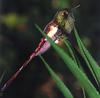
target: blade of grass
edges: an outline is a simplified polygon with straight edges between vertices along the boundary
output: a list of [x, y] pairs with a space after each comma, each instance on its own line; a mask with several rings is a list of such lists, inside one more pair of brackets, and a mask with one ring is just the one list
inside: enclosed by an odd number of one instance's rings
[[64, 40], [64, 42], [68, 49], [70, 53], [70, 54], [72, 57], [75, 63], [77, 64], [77, 62], [76, 58], [74, 54], [74, 52], [72, 48], [74, 48], [70, 45], [72, 44], [67, 40]]
[[78, 38], [77, 39], [78, 35], [77, 36], [76, 31], [74, 31], [74, 34], [76, 38], [78, 45], [79, 48], [82, 55], [85, 60], [85, 61], [89, 68], [93, 76], [97, 83], [98, 85], [98, 82], [96, 78], [95, 79], [95, 75], [87, 59], [85, 55], [82, 47], [80, 42]]
[[38, 25], [35, 25], [38, 30], [45, 36], [50, 43], [52, 47], [53, 47], [60, 56], [65, 63], [66, 65], [73, 74], [84, 88], [87, 93], [88, 94], [90, 98], [100, 98], [100, 96], [98, 92], [92, 84], [84, 73], [77, 67], [78, 65], [64, 52], [63, 49], [62, 49], [51, 40], [39, 27]]
[[94, 78], [99, 86], [100, 83], [100, 67], [99, 66], [93, 58], [89, 52], [85, 47], [79, 36], [77, 31], [75, 27], [74, 29], [74, 34], [76, 38], [80, 51], [83, 56], [83, 57], [87, 64], [94, 77]]
[[[66, 46], [67, 46], [71, 56], [72, 56], [73, 59], [76, 64], [80, 66], [78, 67], [84, 72], [83, 68], [82, 68], [78, 58], [76, 57], [74, 53], [74, 49], [71, 44], [66, 38], [64, 41], [64, 42]], [[82, 89], [83, 94], [83, 98], [86, 98], [86, 95], [85, 91], [83, 87], [81, 87]]]
[[80, 63], [80, 62], [75, 53], [75, 48], [73, 47], [72, 46], [70, 42], [70, 41], [65, 39], [64, 42], [67, 47], [69, 51], [71, 56], [72, 56], [72, 58], [74, 61], [78, 66], [79, 67], [80, 67], [83, 72], [83, 70]]
[[67, 87], [66, 85], [65, 87], [65, 84], [63, 82], [58, 76], [50, 67], [43, 58], [41, 55], [40, 57], [48, 71], [57, 85], [57, 86], [61, 92], [62, 92], [65, 97], [66, 98], [74, 98], [70, 91]]

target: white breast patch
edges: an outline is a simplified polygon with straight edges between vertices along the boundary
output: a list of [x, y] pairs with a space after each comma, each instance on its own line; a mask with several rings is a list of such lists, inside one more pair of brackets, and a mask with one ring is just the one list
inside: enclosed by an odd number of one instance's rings
[[[52, 26], [51, 25], [50, 30], [47, 35], [47, 36], [51, 38], [57, 33], [58, 27], [56, 26], [57, 27]], [[57, 40], [56, 38], [55, 43], [58, 44], [59, 42], [58, 38]], [[47, 41], [47, 39], [44, 40]]]
[[50, 29], [50, 30], [47, 35], [51, 38], [57, 33], [58, 27], [51, 26]]

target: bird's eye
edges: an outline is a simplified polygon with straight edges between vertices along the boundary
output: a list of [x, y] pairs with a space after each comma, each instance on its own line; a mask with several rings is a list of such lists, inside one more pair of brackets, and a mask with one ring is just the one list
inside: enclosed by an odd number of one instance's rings
[[62, 16], [68, 16], [68, 12], [67, 11], [63, 11], [65, 12], [62, 12]]
[[66, 10], [64, 13], [65, 16], [69, 14], [68, 13]]
[[64, 16], [64, 12], [62, 12], [61, 15]]

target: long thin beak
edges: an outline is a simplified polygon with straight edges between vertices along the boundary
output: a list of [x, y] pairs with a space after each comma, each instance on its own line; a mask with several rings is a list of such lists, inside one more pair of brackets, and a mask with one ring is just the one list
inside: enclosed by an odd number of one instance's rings
[[69, 14], [74, 20], [75, 18], [74, 16], [73, 13], [76, 9], [80, 7], [80, 4], [72, 8], [71, 9]]
[[79, 3], [77, 6], [71, 8], [71, 12], [72, 12], [81, 6], [80, 5]]
[[70, 12], [69, 15], [71, 17], [74, 19], [75, 19], [73, 12]]

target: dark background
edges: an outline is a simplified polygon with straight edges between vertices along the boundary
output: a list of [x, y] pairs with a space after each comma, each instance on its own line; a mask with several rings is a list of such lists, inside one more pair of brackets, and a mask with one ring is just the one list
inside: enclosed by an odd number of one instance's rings
[[[16, 70], [16, 69], [20, 67], [21, 65], [28, 57], [37, 46], [39, 42], [42, 37], [41, 33], [37, 30], [34, 24], [37, 24], [43, 29], [49, 21], [51, 21], [54, 15], [58, 9], [67, 8], [65, 7], [71, 6], [69, 7], [74, 7], [80, 4], [80, 7], [74, 10], [74, 14], [76, 21], [75, 23], [80, 34], [83, 40], [97, 62], [100, 63], [100, 17], [100, 0], [70, 0], [68, 3], [68, 0], [0, 0], [0, 77], [5, 70], [5, 75], [3, 80], [2, 81], [1, 86], [9, 79]], [[56, 87], [54, 82], [51, 78], [39, 57], [36, 57], [29, 65], [26, 69], [24, 69], [12, 84], [5, 90], [3, 98], [63, 98], [63, 97]], [[75, 79], [71, 74], [66, 68], [63, 63], [59, 57], [51, 47], [43, 56], [44, 58], [65, 82], [71, 90], [75, 97], [76, 98], [82, 98], [83, 95], [81, 90], [80, 87]]]

